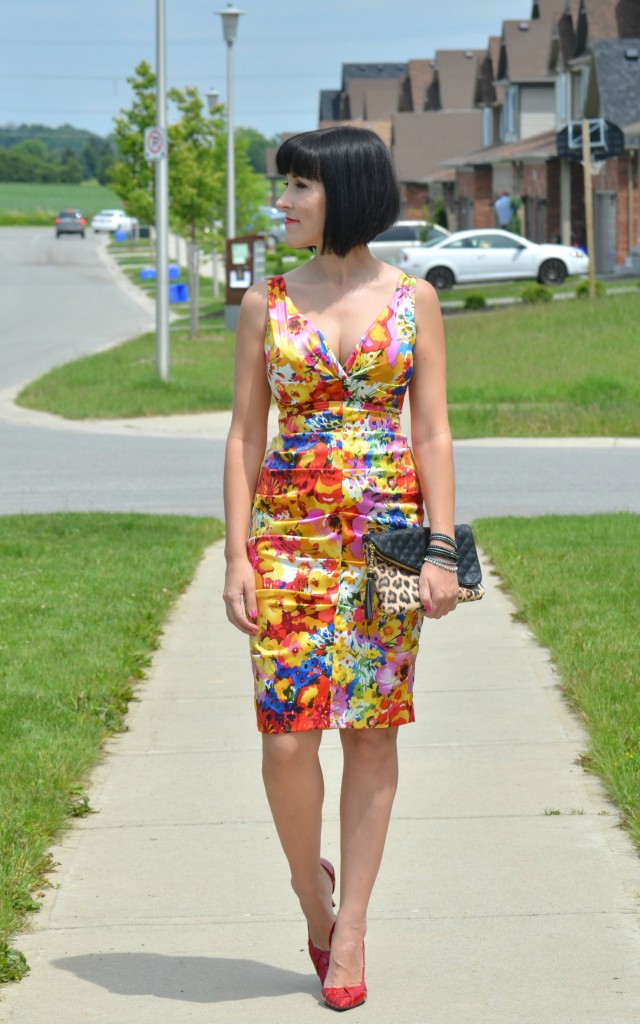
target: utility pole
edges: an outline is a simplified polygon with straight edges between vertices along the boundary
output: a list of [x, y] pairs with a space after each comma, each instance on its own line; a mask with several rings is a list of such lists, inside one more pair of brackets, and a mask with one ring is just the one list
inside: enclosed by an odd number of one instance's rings
[[156, 273], [156, 363], [158, 374], [163, 381], [167, 381], [169, 377], [169, 329], [168, 284], [168, 158], [167, 131], [166, 68], [166, 33], [165, 0], [156, 0], [156, 123], [158, 136], [162, 144], [162, 152], [156, 161], [155, 176]]
[[587, 251], [589, 256], [589, 267], [588, 271], [589, 293], [590, 299], [594, 299], [596, 294], [595, 275], [595, 252], [593, 218], [593, 197], [591, 167], [591, 152], [589, 119], [582, 119], [582, 157], [584, 177], [584, 191]]

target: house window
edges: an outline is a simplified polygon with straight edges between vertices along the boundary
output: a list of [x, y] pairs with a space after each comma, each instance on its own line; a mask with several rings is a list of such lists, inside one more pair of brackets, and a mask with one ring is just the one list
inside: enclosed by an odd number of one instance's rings
[[493, 109], [489, 106], [484, 106], [482, 113], [482, 130], [483, 146], [490, 146], [493, 142]]
[[517, 87], [508, 87], [505, 92], [504, 115], [504, 140], [511, 141], [518, 139], [517, 110]]
[[569, 106], [568, 97], [570, 84], [569, 81], [570, 77], [567, 72], [561, 72], [557, 75], [556, 82], [556, 111], [557, 125], [558, 129], [562, 128], [566, 124], [569, 119]]

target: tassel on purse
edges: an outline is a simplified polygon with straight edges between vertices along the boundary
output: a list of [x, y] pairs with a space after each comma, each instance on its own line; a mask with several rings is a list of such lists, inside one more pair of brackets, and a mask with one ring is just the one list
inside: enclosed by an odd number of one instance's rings
[[[421, 607], [419, 595], [419, 578], [429, 541], [430, 531], [428, 527], [411, 526], [382, 532], [368, 532], [363, 538], [367, 571], [364, 606], [365, 619], [372, 620], [374, 612], [374, 596], [376, 593], [382, 612], [387, 615], [401, 614]], [[457, 573], [459, 587], [458, 602], [465, 603], [480, 600], [484, 594], [481, 568], [471, 527], [467, 524], [455, 525], [455, 537], [458, 556]]]

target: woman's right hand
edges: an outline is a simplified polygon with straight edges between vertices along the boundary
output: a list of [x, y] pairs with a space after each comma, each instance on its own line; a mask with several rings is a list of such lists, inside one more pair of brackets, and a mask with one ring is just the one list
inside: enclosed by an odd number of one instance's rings
[[253, 567], [247, 557], [227, 561], [223, 598], [225, 602], [227, 616], [230, 622], [242, 632], [250, 636], [256, 634], [258, 630], [256, 622], [257, 614], [257, 606], [255, 588], [255, 577]]

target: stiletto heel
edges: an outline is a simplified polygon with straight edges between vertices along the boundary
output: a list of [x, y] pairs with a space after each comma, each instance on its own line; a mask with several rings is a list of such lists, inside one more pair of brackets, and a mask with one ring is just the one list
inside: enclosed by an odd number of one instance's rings
[[363, 941], [362, 952], [362, 976], [360, 984], [356, 985], [337, 987], [322, 987], [322, 994], [327, 1006], [332, 1009], [339, 1012], [343, 1012], [361, 1005], [365, 1002], [367, 995], [367, 990], [365, 982], [365, 947]]
[[[323, 986], [328, 971], [330, 955], [330, 950], [324, 950], [317, 947], [311, 941], [310, 934], [308, 934], [308, 948], [309, 954], [317, 974]], [[332, 897], [335, 890], [335, 870], [332, 864], [323, 858], [321, 858], [320, 863], [322, 867], [328, 875], [332, 884]], [[331, 939], [333, 932], [333, 927], [329, 937], [329, 944], [331, 943]], [[335, 903], [332, 898], [332, 907], [335, 907]]]

